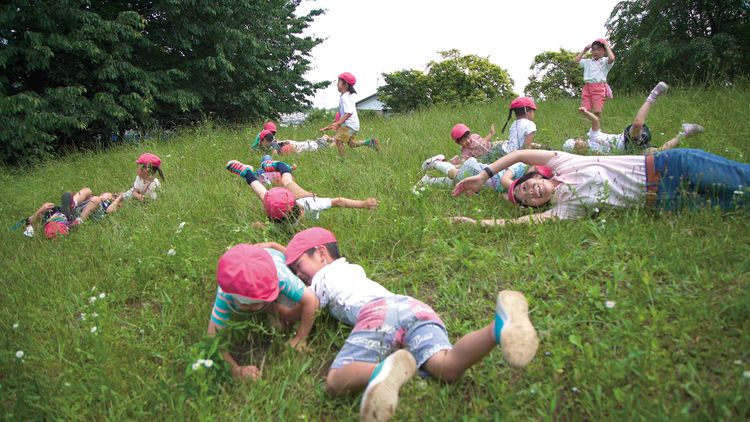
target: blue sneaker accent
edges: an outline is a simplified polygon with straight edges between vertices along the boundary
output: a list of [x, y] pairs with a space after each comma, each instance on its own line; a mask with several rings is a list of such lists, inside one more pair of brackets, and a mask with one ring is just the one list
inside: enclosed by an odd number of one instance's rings
[[374, 368], [369, 380], [370, 381], [371, 381], [376, 378], [381, 371], [383, 367], [385, 360], [383, 360]]
[[504, 321], [497, 312], [496, 314], [495, 312], [495, 319], [494, 317], [495, 322], [494, 329], [494, 336], [496, 344], [499, 345], [501, 341], [501, 332], [504, 326]]

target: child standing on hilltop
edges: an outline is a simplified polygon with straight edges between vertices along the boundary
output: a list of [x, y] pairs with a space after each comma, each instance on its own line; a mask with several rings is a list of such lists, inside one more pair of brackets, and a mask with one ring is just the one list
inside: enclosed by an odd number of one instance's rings
[[[584, 70], [584, 87], [582, 91], [582, 99], [581, 106], [590, 111], [598, 118], [601, 118], [601, 113], [603, 109], [606, 98], [612, 98], [612, 91], [610, 87], [607, 83], [607, 74], [614, 64], [615, 56], [611, 49], [607, 40], [601, 38], [588, 45], [576, 56], [575, 60]], [[584, 54], [591, 49], [591, 59], [583, 59]]]
[[360, 127], [356, 106], [353, 96], [356, 92], [354, 86], [356, 82], [355, 76], [347, 71], [338, 75], [337, 86], [337, 90], [341, 93], [339, 103], [338, 114], [340, 118], [327, 126], [320, 129], [321, 131], [332, 130], [336, 132], [334, 139], [340, 156], [345, 156], [344, 144], [348, 144], [352, 148], [364, 146], [369, 146], [379, 151], [379, 142], [375, 137], [365, 141], [359, 141], [355, 140], [355, 135], [359, 131]]

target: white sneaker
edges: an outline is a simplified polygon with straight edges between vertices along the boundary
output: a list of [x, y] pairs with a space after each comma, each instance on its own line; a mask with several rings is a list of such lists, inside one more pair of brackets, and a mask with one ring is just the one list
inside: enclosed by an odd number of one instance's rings
[[691, 136], [695, 134], [704, 132], [705, 128], [700, 125], [696, 124], [688, 123], [683, 123], [682, 126], [681, 130], [681, 134], [687, 137]]
[[417, 369], [416, 362], [412, 354], [404, 349], [400, 349], [389, 356], [376, 368], [362, 398], [360, 412], [360, 421], [388, 421], [395, 412], [398, 402], [400, 387], [415, 375]]
[[652, 93], [655, 93], [657, 96], [662, 94], [667, 91], [669, 87], [664, 81], [660, 82], [653, 88]]
[[430, 158], [429, 158], [423, 162], [421, 167], [423, 171], [427, 171], [433, 168], [434, 163], [438, 161], [443, 161], [445, 160], [445, 156], [441, 154], [439, 154]]
[[425, 174], [412, 188], [412, 193], [417, 196], [421, 194], [421, 192], [425, 191], [425, 188], [430, 178], [429, 176]]
[[495, 319], [495, 338], [502, 348], [505, 360], [512, 366], [519, 368], [526, 366], [535, 356], [539, 343], [536, 331], [528, 317], [528, 304], [523, 294], [513, 291], [506, 290], [499, 293], [497, 297]]

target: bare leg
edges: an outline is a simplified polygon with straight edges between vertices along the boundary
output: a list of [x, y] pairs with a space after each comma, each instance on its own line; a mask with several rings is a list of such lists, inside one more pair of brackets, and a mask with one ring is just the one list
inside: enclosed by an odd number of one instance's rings
[[75, 200], [76, 205], [81, 203], [92, 197], [93, 194], [91, 189], [87, 187], [85, 187], [81, 189], [73, 196], [74, 202]]
[[470, 333], [464, 336], [454, 345], [453, 349], [441, 351], [431, 357], [423, 366], [427, 372], [446, 381], [455, 381], [469, 368], [478, 362], [490, 353], [496, 346], [493, 333], [494, 323], [492, 323], [479, 330]]
[[98, 196], [90, 197], [88, 204], [84, 208], [78, 217], [81, 221], [85, 221], [91, 214], [93, 212], [98, 209], [101, 205], [101, 200]]
[[119, 195], [110, 205], [107, 209], [106, 213], [109, 215], [117, 211], [122, 203], [122, 202], [124, 198], [122, 195]]
[[314, 196], [314, 194], [303, 189], [295, 182], [291, 173], [284, 173], [282, 176], [281, 183], [283, 187], [289, 190], [294, 194], [297, 199], [304, 197]]
[[342, 141], [341, 141], [337, 139], [335, 141], [336, 146], [340, 156], [345, 156], [346, 152]]
[[337, 396], [360, 391], [366, 387], [376, 364], [363, 362], [354, 362], [343, 367], [330, 370], [326, 379], [327, 388], [330, 394]]
[[258, 180], [254, 180], [254, 181], [250, 183], [250, 186], [253, 191], [256, 195], [256, 196], [262, 200], [265, 196], [267, 192], [267, 190], [265, 186], [259, 181]]
[[645, 101], [638, 111], [633, 121], [630, 131], [630, 135], [631, 139], [637, 139], [639, 138], [652, 104], [651, 102]]

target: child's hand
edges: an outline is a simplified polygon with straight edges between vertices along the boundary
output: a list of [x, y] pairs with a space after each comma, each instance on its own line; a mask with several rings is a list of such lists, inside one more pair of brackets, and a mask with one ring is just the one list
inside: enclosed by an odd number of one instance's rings
[[469, 196], [474, 194], [480, 190], [484, 184], [484, 181], [481, 177], [481, 175], [477, 175], [464, 179], [456, 185], [452, 192], [452, 196], [456, 197], [465, 194]]
[[477, 224], [476, 220], [467, 217], [461, 216], [457, 216], [455, 217], [450, 217], [449, 220], [453, 223], [464, 223]]
[[312, 352], [313, 350], [309, 347], [307, 346], [306, 341], [302, 340], [298, 340], [295, 336], [295, 338], [293, 338], [289, 341], [289, 345], [298, 352], [306, 353], [307, 352]]
[[253, 228], [256, 229], [262, 229], [266, 227], [266, 224], [263, 222], [259, 221], [255, 221], [252, 225]]
[[591, 49], [591, 44], [589, 44], [584, 47], [584, 52], [585, 52]]
[[366, 208], [370, 210], [376, 210], [379, 204], [378, 200], [375, 198], [368, 198], [365, 200], [366, 206]]
[[581, 113], [586, 113], [588, 110], [584, 107], [579, 107], [578, 110]]
[[242, 380], [249, 379], [255, 381], [260, 377], [260, 373], [259, 369], [255, 366], [251, 365], [245, 366], [237, 366], [232, 368], [232, 374], [234, 378]]
[[55, 205], [54, 203], [46, 202], [48, 203], [44, 203], [41, 208], [43, 213], [50, 210], [55, 207]]

